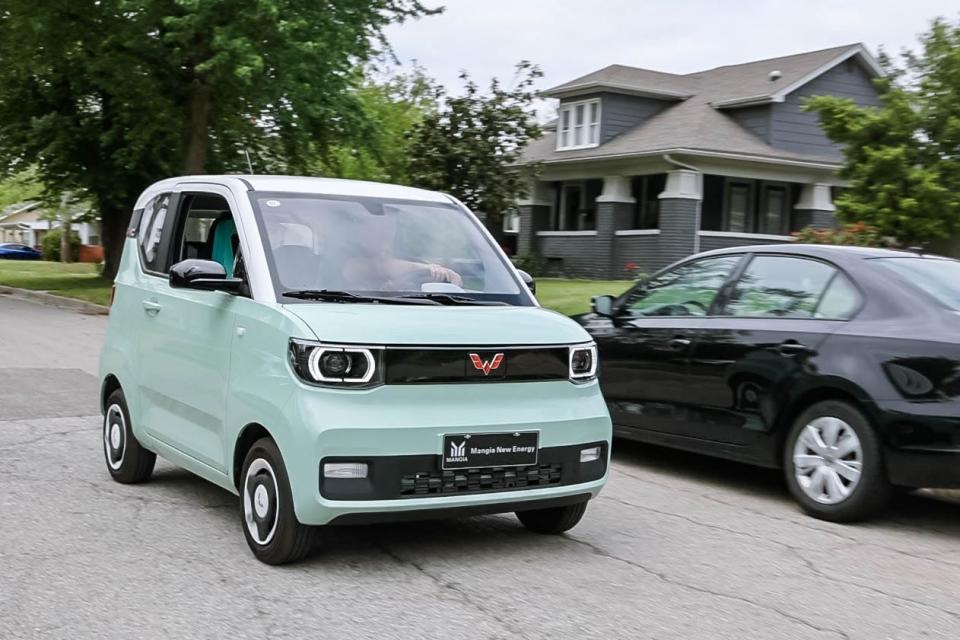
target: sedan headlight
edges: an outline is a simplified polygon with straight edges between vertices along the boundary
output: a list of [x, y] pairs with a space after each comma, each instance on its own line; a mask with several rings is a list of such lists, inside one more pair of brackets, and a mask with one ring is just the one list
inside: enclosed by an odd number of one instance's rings
[[383, 383], [382, 348], [350, 345], [334, 345], [296, 339], [291, 339], [289, 349], [291, 365], [301, 379], [310, 384], [342, 388], [364, 388], [378, 385]]
[[569, 348], [569, 376], [571, 380], [579, 382], [590, 380], [596, 378], [597, 364], [597, 349], [595, 344], [588, 344], [586, 345], [577, 345]]

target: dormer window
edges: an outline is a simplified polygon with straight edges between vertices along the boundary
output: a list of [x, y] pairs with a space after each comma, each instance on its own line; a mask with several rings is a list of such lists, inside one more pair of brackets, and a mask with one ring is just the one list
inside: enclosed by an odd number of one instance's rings
[[594, 147], [599, 145], [600, 99], [561, 103], [558, 127], [558, 138], [557, 149], [562, 150]]

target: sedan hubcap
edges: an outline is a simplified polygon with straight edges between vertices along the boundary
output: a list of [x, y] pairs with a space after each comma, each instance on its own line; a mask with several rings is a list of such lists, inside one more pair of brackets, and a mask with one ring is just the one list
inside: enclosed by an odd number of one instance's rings
[[795, 477], [800, 487], [807, 496], [819, 503], [829, 505], [840, 504], [852, 494], [859, 482], [863, 463], [862, 445], [853, 428], [840, 418], [825, 416], [814, 419], [802, 429], [794, 445], [793, 458]]
[[244, 520], [250, 537], [259, 545], [268, 545], [275, 535], [278, 519], [279, 504], [276, 478], [273, 470], [269, 463], [263, 458], [258, 458], [251, 463], [246, 472], [244, 482], [243, 500]]
[[104, 417], [103, 436], [104, 448], [108, 465], [115, 471], [119, 470], [123, 462], [125, 447], [126, 427], [123, 412], [119, 405], [113, 404], [107, 410]]

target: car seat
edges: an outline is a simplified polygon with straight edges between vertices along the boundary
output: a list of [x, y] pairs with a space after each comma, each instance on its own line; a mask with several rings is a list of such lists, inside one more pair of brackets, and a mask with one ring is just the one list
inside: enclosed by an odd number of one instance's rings
[[236, 226], [230, 214], [223, 214], [211, 224], [210, 235], [212, 239], [211, 259], [224, 267], [227, 278], [233, 278], [236, 252], [238, 245], [238, 236]]

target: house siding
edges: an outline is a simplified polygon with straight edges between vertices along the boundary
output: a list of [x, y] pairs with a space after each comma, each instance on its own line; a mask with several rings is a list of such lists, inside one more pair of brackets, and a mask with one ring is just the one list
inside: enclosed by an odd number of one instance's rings
[[605, 143], [625, 132], [636, 127], [649, 119], [661, 111], [669, 104], [661, 100], [607, 93], [601, 93], [600, 136], [601, 144]]
[[640, 236], [617, 236], [615, 240], [615, 258], [614, 269], [610, 277], [617, 279], [624, 279], [634, 277], [625, 267], [628, 262], [636, 263], [639, 272], [645, 274], [651, 274], [662, 266], [659, 254], [659, 235], [644, 235]]
[[772, 104], [771, 119], [770, 144], [777, 148], [792, 152], [839, 158], [841, 154], [840, 147], [829, 140], [821, 128], [816, 113], [802, 111], [804, 103], [809, 96], [830, 95], [851, 99], [861, 106], [880, 106], [879, 98], [870, 76], [858, 62], [850, 61], [841, 63], [787, 96], [784, 102]]
[[597, 241], [596, 236], [539, 236], [539, 242], [545, 273], [550, 276], [571, 277], [580, 277], [598, 279], [606, 278], [609, 261], [609, 249]]
[[766, 142], [770, 143], [771, 127], [771, 107], [768, 105], [749, 107], [728, 111], [729, 115], [740, 125], [754, 134]]

